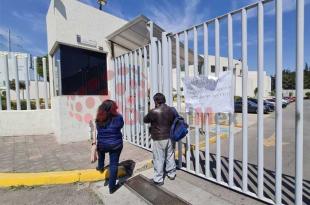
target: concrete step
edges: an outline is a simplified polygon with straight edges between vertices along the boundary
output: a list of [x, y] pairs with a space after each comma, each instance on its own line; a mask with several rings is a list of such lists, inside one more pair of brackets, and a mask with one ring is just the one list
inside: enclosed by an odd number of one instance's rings
[[[249, 204], [254, 205], [260, 205], [265, 203], [256, 200], [237, 192], [230, 190], [227, 188], [208, 181], [206, 180], [190, 174], [183, 171], [177, 171], [177, 176], [175, 180], [166, 179], [163, 188], [177, 195], [181, 198], [190, 203], [194, 205], [206, 204], [217, 204], [221, 205], [232, 204], [245, 205]], [[153, 175], [153, 171], [154, 170], [150, 169], [140, 173], [151, 179]]]
[[[175, 180], [166, 179], [164, 185], [161, 187], [166, 191], [176, 195], [180, 198], [189, 203], [195, 205], [215, 204], [216, 205], [231, 205], [236, 204], [240, 205], [244, 204], [259, 205], [264, 203], [251, 198], [213, 183], [190, 174], [183, 171], [177, 171], [177, 176]], [[100, 197], [104, 204], [130, 204], [136, 205], [153, 204], [143, 198], [144, 197], [133, 191], [125, 186], [123, 186], [113, 194], [109, 194], [107, 182], [98, 182], [91, 185], [92, 188], [99, 197]], [[152, 179], [153, 175], [153, 169], [149, 168], [139, 172], [134, 172], [131, 178], [140, 174], [149, 179]], [[121, 183], [122, 182], [128, 181], [130, 177], [121, 179]]]

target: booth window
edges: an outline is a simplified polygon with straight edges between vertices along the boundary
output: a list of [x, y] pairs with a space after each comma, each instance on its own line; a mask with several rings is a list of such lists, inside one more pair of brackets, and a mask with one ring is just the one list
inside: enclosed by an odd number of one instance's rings
[[56, 67], [60, 70], [58, 77], [62, 80], [59, 83], [60, 90], [59, 95], [108, 95], [107, 70], [107, 65], [106, 54], [74, 47], [64, 45], [60, 45], [56, 53], [59, 52], [60, 61], [60, 65]]

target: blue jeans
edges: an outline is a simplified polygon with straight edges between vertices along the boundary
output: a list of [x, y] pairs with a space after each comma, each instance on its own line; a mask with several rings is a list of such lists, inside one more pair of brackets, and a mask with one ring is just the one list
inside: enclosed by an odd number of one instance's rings
[[119, 158], [123, 147], [121, 146], [120, 148], [113, 150], [106, 149], [102, 149], [98, 148], [98, 167], [99, 169], [103, 169], [104, 167], [105, 155], [108, 151], [110, 159], [109, 170], [109, 189], [113, 189], [116, 185], [117, 174], [118, 168]]

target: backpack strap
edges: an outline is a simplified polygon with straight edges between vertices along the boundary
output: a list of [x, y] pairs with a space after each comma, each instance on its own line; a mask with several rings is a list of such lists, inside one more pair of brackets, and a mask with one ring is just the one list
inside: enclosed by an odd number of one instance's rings
[[177, 111], [174, 107], [170, 107], [172, 110], [174, 114], [175, 119], [176, 118], [180, 116], [179, 115]]

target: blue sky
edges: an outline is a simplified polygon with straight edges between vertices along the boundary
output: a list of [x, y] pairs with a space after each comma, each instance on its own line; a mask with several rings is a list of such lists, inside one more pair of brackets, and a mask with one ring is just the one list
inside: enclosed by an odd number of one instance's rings
[[[255, 2], [257, 0], [151, 0], [108, 0], [108, 4], [104, 8], [105, 11], [125, 19], [130, 20], [138, 15], [143, 14], [168, 31], [174, 32], [183, 30], [191, 26]], [[45, 17], [49, 4], [50, 0], [0, 0], [0, 50], [7, 50], [7, 35], [9, 27], [12, 34], [12, 50], [17, 51], [28, 52], [34, 55], [43, 55], [47, 53], [47, 46]], [[295, 0], [283, 0], [284, 15], [283, 20], [283, 54], [284, 68], [295, 69], [295, 35], [294, 31], [295, 27]], [[266, 5], [265, 10], [265, 68], [269, 74], [274, 74], [274, 45], [275, 41], [274, 36], [274, 3]], [[257, 38], [256, 34], [257, 30], [256, 10], [252, 10], [248, 12], [248, 60], [250, 69], [255, 70], [257, 63], [256, 51], [257, 47]], [[305, 61], [310, 64], [310, 34], [310, 15], [310, 0], [305, 0]], [[234, 25], [234, 58], [239, 59], [241, 56], [241, 31], [240, 16], [235, 16], [233, 21]], [[226, 20], [220, 23], [221, 35], [221, 56], [227, 56], [227, 52], [226, 45], [227, 37]], [[210, 25], [210, 54], [214, 53], [214, 42], [213, 27]], [[97, 7], [97, 0], [80, 0], [85, 3]], [[202, 50], [202, 46], [199, 46], [199, 50]]]

